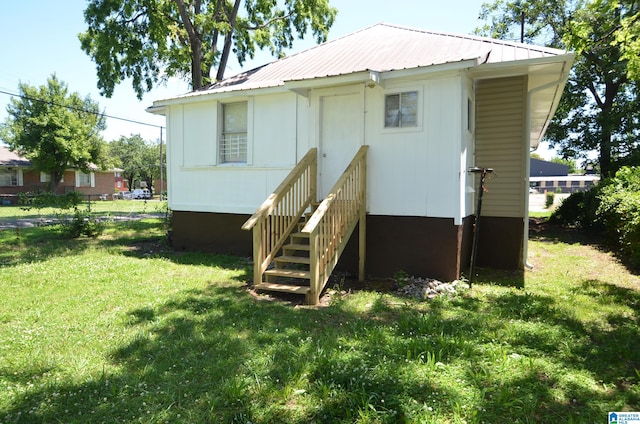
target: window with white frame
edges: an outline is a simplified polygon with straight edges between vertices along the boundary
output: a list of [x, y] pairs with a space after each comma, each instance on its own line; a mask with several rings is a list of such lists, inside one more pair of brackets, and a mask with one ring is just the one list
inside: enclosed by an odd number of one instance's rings
[[19, 180], [19, 176], [18, 178], [19, 173], [17, 168], [0, 168], [0, 186], [18, 186]]
[[418, 91], [409, 91], [406, 92], [385, 95], [385, 128], [393, 128], [416, 127], [418, 124]]
[[76, 171], [76, 187], [93, 187], [95, 186], [93, 174], [92, 172], [88, 174], [80, 171]]
[[222, 104], [222, 130], [220, 142], [219, 153], [220, 163], [247, 163], [247, 136], [248, 102], [239, 102], [237, 103]]

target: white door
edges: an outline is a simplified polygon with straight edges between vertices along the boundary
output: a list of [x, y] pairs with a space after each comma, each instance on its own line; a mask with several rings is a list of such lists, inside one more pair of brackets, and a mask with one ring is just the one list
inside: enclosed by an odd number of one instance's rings
[[364, 118], [362, 110], [362, 97], [361, 93], [344, 94], [324, 96], [320, 97], [320, 131], [319, 198], [323, 199], [329, 192], [338, 179], [342, 174], [362, 143], [362, 134], [364, 123]]

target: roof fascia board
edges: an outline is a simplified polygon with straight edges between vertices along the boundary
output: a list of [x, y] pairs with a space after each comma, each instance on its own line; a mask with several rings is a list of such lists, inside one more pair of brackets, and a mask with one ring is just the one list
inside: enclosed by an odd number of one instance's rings
[[575, 56], [572, 52], [567, 54], [540, 58], [526, 59], [503, 62], [480, 64], [471, 71], [472, 78], [477, 79], [482, 79], [500, 77], [515, 76], [529, 73], [529, 68], [535, 66], [539, 65], [567, 63], [573, 63]]
[[223, 100], [231, 98], [235, 98], [241, 96], [248, 96], [260, 94], [275, 94], [282, 93], [287, 91], [283, 85], [257, 88], [249, 88], [230, 91], [192, 92], [176, 97], [155, 101], [152, 106], [148, 107], [145, 111], [152, 113], [163, 114], [167, 106], [179, 104], [190, 104], [215, 100]]

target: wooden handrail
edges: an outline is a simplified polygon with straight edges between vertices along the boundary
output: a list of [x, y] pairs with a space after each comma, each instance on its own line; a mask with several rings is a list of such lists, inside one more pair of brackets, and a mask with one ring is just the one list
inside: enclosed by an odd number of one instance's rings
[[363, 145], [358, 151], [330, 192], [318, 207], [304, 227], [301, 232], [310, 234], [310, 284], [309, 303], [317, 304], [319, 300], [319, 295], [327, 281], [358, 222], [360, 222], [360, 250], [359, 279], [364, 280], [366, 196], [366, 154], [369, 146]]
[[243, 224], [242, 229], [245, 230], [251, 230], [255, 225], [260, 217], [270, 214], [277, 203], [281, 199], [288, 188], [292, 186], [306, 168], [312, 165], [312, 161], [317, 168], [317, 148], [311, 148], [309, 151], [291, 171], [288, 175], [267, 199], [262, 204], [254, 214]]
[[300, 161], [276, 189], [262, 204], [258, 209], [242, 226], [242, 230], [253, 230], [254, 285], [261, 283], [264, 272], [297, 224], [304, 213], [311, 204], [316, 202], [317, 182], [317, 148], [312, 148]]

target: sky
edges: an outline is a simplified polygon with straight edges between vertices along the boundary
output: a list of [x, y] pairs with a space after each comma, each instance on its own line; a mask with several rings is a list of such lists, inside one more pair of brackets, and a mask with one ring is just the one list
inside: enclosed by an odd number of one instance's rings
[[[144, 110], [156, 100], [172, 97], [189, 91], [188, 83], [176, 79], [147, 93], [140, 102], [137, 98], [129, 80], [117, 85], [111, 99], [101, 96], [98, 89], [95, 64], [80, 48], [78, 34], [86, 30], [83, 13], [87, 0], [23, 0], [19, 1], [4, 1], [0, 10], [0, 92], [18, 93], [18, 83], [24, 83], [38, 87], [45, 84], [50, 76], [55, 73], [59, 79], [67, 84], [70, 92], [77, 92], [83, 97], [89, 95], [108, 115], [140, 122], [134, 123], [108, 118], [107, 128], [102, 135], [108, 141], [139, 133], [145, 140], [156, 141], [160, 138], [160, 127], [165, 125], [164, 117], [149, 114]], [[338, 9], [337, 18], [329, 33], [329, 40], [342, 36], [380, 22], [384, 22], [430, 30], [465, 34], [469, 34], [483, 23], [477, 19], [482, 5], [486, 0], [459, 0], [450, 3], [437, 0], [330, 0], [331, 5]], [[255, 59], [247, 61], [242, 68], [235, 62], [230, 62], [225, 77], [274, 61], [268, 53], [258, 53]], [[302, 40], [297, 40], [288, 55], [313, 46], [312, 37]], [[10, 99], [9, 95], [0, 93], [0, 123], [7, 119], [6, 109]]]

